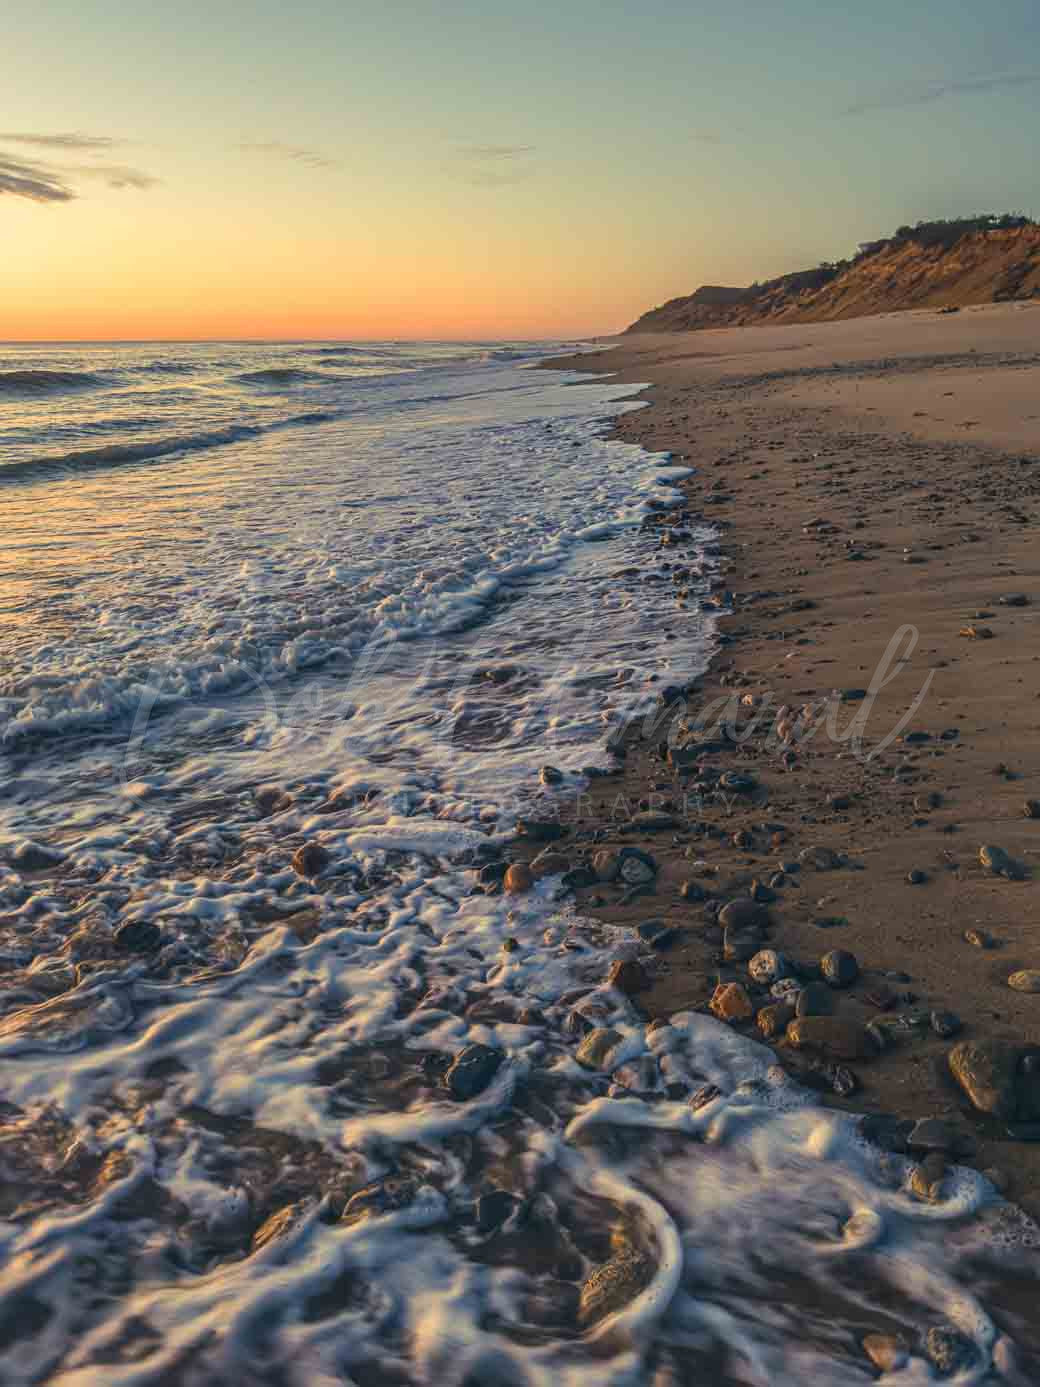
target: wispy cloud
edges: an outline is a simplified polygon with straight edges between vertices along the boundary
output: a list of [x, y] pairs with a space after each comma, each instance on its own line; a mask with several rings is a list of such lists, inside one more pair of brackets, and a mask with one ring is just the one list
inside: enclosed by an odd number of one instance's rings
[[957, 78], [924, 80], [893, 88], [852, 104], [840, 113], [846, 116], [854, 116], [878, 110], [897, 109], [927, 104], [959, 96], [1032, 86], [1040, 83], [1040, 72], [1008, 72]]
[[335, 166], [337, 161], [308, 148], [273, 140], [242, 142], [237, 147], [239, 151], [252, 154], [266, 155], [302, 164], [315, 168], [330, 168]]
[[529, 145], [471, 144], [457, 146], [454, 151], [455, 159], [454, 175], [474, 187], [494, 188], [519, 183], [534, 175], [533, 157], [537, 147]]
[[[84, 180], [99, 181], [111, 188], [144, 190], [155, 186], [160, 180], [138, 168], [102, 160], [81, 164], [55, 163], [11, 154], [0, 149], [0, 194], [44, 204], [67, 203], [78, 198], [77, 184]], [[128, 142], [105, 136], [95, 136], [78, 133], [56, 133], [0, 132], [0, 143], [21, 145], [59, 153], [98, 154]]]
[[77, 133], [56, 133], [52, 134], [19, 132], [0, 132], [0, 142], [23, 144], [39, 147], [77, 151], [100, 151], [114, 148], [127, 142], [109, 137], [93, 136]]
[[11, 158], [0, 152], [0, 196], [8, 195], [39, 203], [58, 203], [72, 201], [76, 195], [61, 178], [58, 174], [41, 166], [26, 163]]

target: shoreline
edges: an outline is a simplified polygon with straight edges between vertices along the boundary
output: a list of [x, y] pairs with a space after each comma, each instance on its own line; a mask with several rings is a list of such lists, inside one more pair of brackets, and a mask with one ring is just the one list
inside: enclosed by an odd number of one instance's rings
[[[709, 1006], [718, 983], [738, 983], [758, 1012], [775, 1000], [749, 978], [746, 962], [726, 958], [718, 910], [729, 900], [757, 895], [768, 918], [759, 946], [782, 952], [811, 980], [825, 952], [850, 951], [861, 970], [854, 984], [833, 993], [837, 1050], [801, 1049], [746, 1020], [738, 1028], [774, 1046], [780, 1061], [843, 1110], [866, 1113], [890, 1148], [905, 1153], [908, 1123], [938, 1118], [945, 1155], [985, 1171], [1010, 1200], [1040, 1215], [1040, 1127], [980, 1114], [951, 1076], [949, 1054], [961, 1042], [1040, 1047], [1040, 997], [1010, 988], [1008, 976], [1040, 965], [1031, 925], [1040, 866], [1040, 823], [1025, 817], [1024, 803], [1040, 793], [1039, 565], [1030, 555], [1030, 536], [1040, 514], [1040, 425], [1015, 414], [1040, 370], [1031, 341], [1040, 320], [1010, 305], [947, 317], [918, 313], [807, 327], [729, 329], [617, 340], [596, 352], [544, 361], [546, 368], [612, 373], [618, 383], [646, 382], [646, 407], [619, 415], [609, 436], [672, 455], [696, 470], [680, 486], [693, 519], [718, 528], [716, 584], [736, 592], [715, 618], [721, 642], [688, 702], [687, 723], [713, 710], [700, 735], [718, 730], [718, 709], [737, 720], [728, 754], [699, 762], [753, 780], [751, 793], [721, 796], [662, 759], [664, 737], [692, 739], [670, 715], [647, 736], [631, 728], [621, 769], [591, 786], [579, 833], [600, 847], [638, 846], [658, 859], [656, 892], [633, 900], [603, 883], [577, 890], [577, 910], [614, 926], [661, 922], [672, 936], [645, 961], [647, 976], [633, 1000], [648, 1020]], [[991, 414], [960, 435], [935, 423], [935, 403], [961, 393]], [[1022, 881], [987, 872], [978, 851], [991, 843], [1024, 867]], [[808, 704], [824, 708], [822, 729], [777, 737], [785, 721]], [[611, 810], [620, 803], [662, 813], [672, 826], [645, 831]], [[861, 393], [900, 391], [900, 430]], [[844, 1097], [833, 1091], [834, 1069], [851, 1072], [856, 1090]], [[909, 432], [910, 405], [927, 406], [919, 433]], [[856, 719], [863, 735], [859, 756], [847, 732]], [[1016, 450], [1032, 438], [1035, 469]]]

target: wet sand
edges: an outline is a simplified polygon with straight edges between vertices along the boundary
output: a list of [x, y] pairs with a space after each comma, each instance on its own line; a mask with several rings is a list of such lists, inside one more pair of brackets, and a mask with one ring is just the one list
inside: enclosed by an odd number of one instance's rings
[[[807, 327], [749, 328], [621, 339], [590, 355], [552, 362], [649, 383], [647, 408], [621, 417], [616, 435], [690, 463], [689, 516], [721, 527], [716, 584], [722, 591], [721, 644], [710, 669], [687, 699], [687, 721], [734, 700], [760, 725], [722, 764], [758, 781], [754, 792], [699, 800], [689, 794], [690, 780], [663, 760], [670, 719], [630, 733], [619, 773], [594, 784], [577, 833], [603, 847], [623, 843], [647, 848], [661, 864], [655, 891], [626, 901], [618, 887], [600, 884], [579, 891], [579, 909], [615, 924], [660, 920], [677, 931], [672, 946], [656, 955], [637, 1005], [652, 1018], [707, 1005], [720, 978], [748, 981], [746, 965], [723, 960], [717, 904], [774, 879], [780, 864], [818, 846], [844, 856], [842, 866], [820, 871], [808, 860], [776, 886], [767, 945], [809, 966], [831, 948], [852, 951], [862, 974], [838, 999], [841, 1018], [880, 1023], [889, 1045], [878, 1057], [849, 1065], [862, 1087], [838, 1106], [903, 1118], [944, 1117], [961, 1133], [968, 1162], [995, 1175], [1013, 1200], [1040, 1212], [1040, 1143], [1011, 1137], [1003, 1123], [976, 1115], [949, 1077], [950, 1039], [932, 1031], [930, 1012], [953, 1011], [963, 1025], [955, 1040], [1004, 1037], [1020, 1045], [1040, 1044], [1040, 996], [1010, 989], [1009, 974], [1039, 967], [1040, 823], [1023, 810], [1040, 789], [1040, 305], [998, 305], [949, 315], [921, 312]], [[834, 721], [807, 741], [776, 737], [776, 710], [823, 704]], [[986, 843], [1000, 846], [1023, 868], [1021, 881], [994, 874], [978, 860]], [[676, 825], [649, 833], [629, 823], [633, 812], [665, 806]], [[777, 1051], [790, 1067], [804, 1071], [806, 1058], [784, 1042]], [[841, 735], [858, 716], [862, 738], [859, 755]], [[964, 937], [973, 930], [992, 945], [981, 949]], [[668, 548], [661, 561], [690, 559]]]

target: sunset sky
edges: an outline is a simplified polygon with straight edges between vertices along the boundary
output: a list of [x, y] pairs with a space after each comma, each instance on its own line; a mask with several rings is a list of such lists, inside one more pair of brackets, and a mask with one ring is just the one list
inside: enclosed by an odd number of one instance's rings
[[848, 8], [819, 0], [510, 0], [299, 0], [142, 6], [122, 0], [14, 0], [5, 7], [5, 78], [0, 127], [0, 338], [307, 337], [543, 337], [614, 331], [652, 305], [704, 282], [742, 283], [845, 254], [906, 220], [994, 209], [1039, 213], [1040, 32], [1034, 0], [878, 0]]

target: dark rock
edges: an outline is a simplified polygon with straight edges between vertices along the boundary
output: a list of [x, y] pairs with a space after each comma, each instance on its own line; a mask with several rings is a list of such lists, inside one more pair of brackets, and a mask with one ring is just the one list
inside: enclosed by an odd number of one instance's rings
[[629, 1244], [617, 1251], [612, 1258], [593, 1272], [582, 1285], [579, 1308], [580, 1321], [585, 1327], [627, 1305], [647, 1286], [653, 1273], [653, 1264], [651, 1260]]
[[49, 846], [29, 841], [22, 844], [15, 850], [10, 859], [13, 866], [22, 872], [35, 872], [51, 869], [61, 864], [64, 860], [64, 855], [59, 851]]
[[595, 1028], [587, 1034], [576, 1052], [576, 1059], [582, 1066], [591, 1069], [601, 1069], [609, 1072], [609, 1057], [614, 1048], [624, 1039], [620, 1033], [610, 1028]]
[[769, 926], [769, 913], [763, 906], [748, 897], [734, 899], [726, 903], [720, 910], [718, 916], [719, 923], [725, 928], [733, 928], [737, 930], [763, 930]]
[[292, 858], [292, 866], [298, 875], [308, 878], [315, 878], [328, 867], [331, 861], [331, 855], [322, 845], [314, 841], [310, 841], [300, 846]]
[[368, 1215], [377, 1215], [396, 1211], [406, 1207], [413, 1202], [418, 1191], [417, 1182], [409, 1177], [391, 1177], [372, 1184], [356, 1192], [348, 1201], [343, 1211], [342, 1220], [351, 1222]]
[[832, 950], [823, 956], [819, 964], [824, 978], [832, 987], [842, 988], [852, 985], [859, 977], [859, 965], [854, 955], [847, 950]]
[[607, 979], [608, 983], [619, 991], [629, 996], [648, 989], [651, 985], [651, 981], [643, 965], [636, 960], [617, 960], [610, 965]]
[[908, 1150], [908, 1138], [914, 1126], [912, 1121], [898, 1118], [887, 1114], [871, 1114], [864, 1117], [860, 1125], [860, 1133], [865, 1139], [882, 1150], [895, 1154], [906, 1154]]
[[565, 835], [567, 831], [565, 826], [555, 819], [536, 820], [532, 819], [524, 819], [517, 822], [517, 835], [531, 842], [546, 843], [557, 841]]
[[948, 1122], [938, 1118], [925, 1118], [917, 1121], [913, 1126], [907, 1138], [907, 1146], [912, 1151], [936, 1151], [953, 1154], [960, 1149], [963, 1139], [962, 1134]]
[[472, 1044], [462, 1049], [444, 1076], [444, 1084], [457, 1101], [467, 1101], [485, 1090], [491, 1082], [502, 1063], [503, 1057], [501, 1052], [481, 1044]]
[[135, 919], [124, 922], [116, 931], [114, 938], [116, 948], [122, 952], [143, 954], [153, 952], [159, 948], [162, 940], [162, 932], [158, 924], [151, 920]]
[[962, 1028], [962, 1023], [957, 1014], [950, 1011], [932, 1011], [931, 1016], [931, 1027], [935, 1034], [945, 1039], [951, 1038], [959, 1033]]
[[663, 950], [668, 948], [675, 942], [677, 935], [676, 929], [659, 920], [652, 920], [641, 923], [637, 928], [636, 932], [642, 940], [656, 950]]
[[975, 1359], [975, 1346], [969, 1338], [951, 1325], [931, 1328], [926, 1335], [925, 1350], [928, 1358], [942, 1374], [949, 1375], [968, 1365]]
[[760, 1009], [755, 1020], [759, 1029], [765, 1038], [773, 1038], [782, 1036], [786, 1031], [788, 1024], [795, 1018], [795, 1009], [791, 1003], [786, 1001], [778, 1001]]
[[558, 785], [563, 782], [564, 778], [563, 772], [551, 765], [544, 765], [539, 772], [539, 781], [545, 786], [553, 786]]
[[508, 1220], [519, 1206], [519, 1200], [509, 1191], [498, 1189], [481, 1196], [476, 1203], [476, 1218], [478, 1229], [483, 1233], [493, 1233]]
[[877, 1053], [876, 1046], [863, 1025], [854, 1021], [832, 1016], [798, 1017], [788, 1025], [787, 1038], [794, 1048], [818, 1051], [829, 1057], [844, 1060], [870, 1059]]
[[926, 883], [928, 879], [925, 872], [919, 869], [912, 869], [907, 875], [906, 879], [909, 885], [917, 885]]
[[951, 1049], [948, 1059], [949, 1067], [954, 1079], [977, 1110], [1006, 1121], [1014, 1121], [1017, 1115], [1016, 1077], [1019, 1056], [1015, 1048], [1003, 1041], [980, 1039], [963, 1041]]
[[623, 848], [618, 854], [620, 876], [628, 885], [646, 884], [654, 880], [658, 870], [656, 861], [652, 855], [635, 848]]
[[1024, 811], [1026, 817], [1032, 819], [1040, 819], [1040, 800], [1034, 799], [1030, 799], [1025, 802]]
[[940, 1151], [933, 1150], [920, 1163], [911, 1174], [910, 1189], [921, 1200], [929, 1202], [939, 1202], [942, 1198], [947, 1165], [945, 1154]]
[[690, 880], [686, 880], [680, 888], [680, 896], [688, 901], [699, 902], [705, 900], [708, 893], [696, 881]]
[[561, 885], [570, 890], [579, 890], [597, 884], [599, 879], [596, 872], [592, 867], [585, 865], [579, 865], [565, 872], [561, 879]]
[[654, 832], [679, 829], [682, 825], [682, 821], [674, 815], [656, 811], [645, 811], [635, 814], [629, 821], [627, 827], [638, 832]]
[[798, 994], [795, 1004], [796, 1014], [800, 1017], [823, 1016], [832, 1014], [834, 1010], [834, 1001], [831, 989], [822, 983], [810, 981]]
[[509, 864], [504, 860], [485, 863], [479, 870], [478, 879], [481, 884], [492, 885], [500, 883], [504, 877]]

